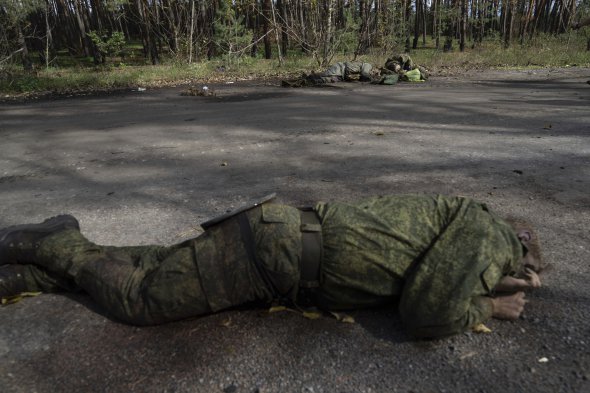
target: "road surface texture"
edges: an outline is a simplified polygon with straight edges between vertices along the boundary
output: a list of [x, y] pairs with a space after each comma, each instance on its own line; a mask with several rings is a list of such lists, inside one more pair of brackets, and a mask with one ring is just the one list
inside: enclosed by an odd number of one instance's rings
[[489, 321], [490, 334], [465, 333], [447, 339], [415, 341], [404, 332], [394, 308], [350, 312], [356, 323], [342, 323], [327, 315], [312, 321], [296, 313], [241, 309], [157, 327], [139, 328], [118, 323], [104, 314], [83, 294], [45, 294], [0, 308], [0, 392], [12, 392], [586, 392], [590, 389], [590, 88], [590, 69], [495, 71], [434, 79], [426, 83], [385, 86], [346, 83], [327, 88], [283, 89], [268, 81], [215, 85], [216, 97], [180, 96], [181, 88], [129, 92], [107, 96], [66, 98], [0, 105], [0, 226], [36, 221], [67, 211], [80, 219], [83, 234], [98, 243], [118, 245], [160, 243], [171, 244], [200, 234], [199, 223], [236, 207], [253, 197], [277, 192], [282, 202], [304, 206], [318, 200], [346, 200], [388, 193], [449, 194], [478, 198], [500, 213], [527, 216], [538, 226], [552, 271], [543, 277], [544, 286], [532, 295], [522, 318], [514, 322]]

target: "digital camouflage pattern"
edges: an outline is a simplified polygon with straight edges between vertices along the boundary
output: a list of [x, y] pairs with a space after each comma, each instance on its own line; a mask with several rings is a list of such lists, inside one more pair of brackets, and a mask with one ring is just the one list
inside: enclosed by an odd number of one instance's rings
[[[76, 230], [63, 231], [48, 237], [42, 241], [36, 257], [36, 263], [56, 275], [67, 278], [85, 291], [111, 314], [120, 320], [137, 325], [149, 325], [192, 317], [253, 301], [270, 302], [272, 298], [270, 289], [265, 285], [255, 267], [248, 259], [236, 219], [230, 219], [211, 228], [197, 238], [169, 247], [158, 246], [114, 247], [99, 246], [89, 241]], [[299, 226], [299, 211], [291, 207], [271, 204], [250, 210], [246, 213], [252, 227], [258, 255], [271, 278], [278, 293], [282, 296], [295, 298], [299, 278], [298, 265], [301, 249]], [[32, 268], [41, 274], [42, 269]], [[51, 281], [44, 280], [46, 287]]]
[[[491, 304], [487, 297], [503, 275], [515, 273], [522, 256], [522, 247], [510, 226], [490, 212], [485, 206], [470, 199], [422, 196], [389, 196], [368, 199], [355, 203], [320, 203], [315, 207], [322, 223], [323, 253], [317, 303], [323, 308], [336, 310], [398, 304], [402, 318], [412, 333], [422, 336], [438, 336], [457, 333], [491, 317]], [[80, 287], [114, 316], [132, 324], [147, 325], [192, 317], [253, 301], [270, 302], [276, 296], [296, 301], [299, 279], [299, 263], [301, 252], [300, 213], [296, 208], [275, 204], [265, 204], [246, 212], [253, 234], [256, 251], [265, 273], [249, 260], [237, 219], [232, 218], [214, 226], [198, 237], [174, 246], [104, 247], [91, 243], [76, 230], [63, 231], [43, 239], [37, 253], [36, 263], [51, 272], [36, 278], [58, 288]], [[266, 285], [263, 275], [269, 277], [273, 288]], [[53, 277], [61, 277], [59, 284]]]
[[398, 72], [401, 70], [408, 71], [413, 69], [416, 67], [411, 57], [407, 54], [400, 54], [386, 60], [384, 68], [394, 72]]
[[522, 246], [510, 226], [489, 211], [486, 206], [466, 198], [415, 196], [389, 196], [372, 198], [354, 204], [334, 203], [319, 203], [316, 208], [322, 222], [322, 234], [324, 241], [324, 252], [322, 264], [320, 305], [330, 309], [348, 309], [399, 303], [400, 316], [411, 332], [420, 336], [441, 336], [460, 332], [490, 318], [492, 314], [491, 302], [483, 296], [491, 295], [501, 277], [516, 270], [522, 256]]
[[288, 206], [272, 204], [265, 204], [258, 208], [251, 209], [247, 213], [254, 237], [256, 253], [266, 272], [259, 273], [255, 265], [248, 258], [237, 220], [232, 218], [212, 228], [194, 240], [196, 259], [204, 288], [213, 312], [248, 302], [255, 301], [269, 302], [274, 299], [271, 289], [266, 286], [260, 274], [264, 274], [269, 277], [278, 296], [295, 300], [299, 278], [299, 261], [301, 253], [301, 242], [299, 210]]
[[375, 84], [393, 85], [399, 80], [413, 82], [426, 81], [429, 76], [429, 72], [423, 67], [415, 64], [409, 55], [405, 54], [401, 54], [387, 59], [384, 66], [378, 69], [374, 69], [373, 64], [354, 61], [352, 62], [337, 62], [321, 73], [317, 74], [304, 75], [299, 78], [287, 80], [283, 80], [280, 84], [284, 87], [296, 87], [315, 86], [343, 81], [354, 81], [358, 80]]
[[90, 242], [76, 230], [66, 230], [48, 237], [42, 241], [37, 253], [36, 264], [69, 279], [86, 292], [100, 305], [116, 318], [129, 323], [141, 325], [153, 324], [192, 316], [208, 312], [209, 308], [200, 285], [191, 247], [187, 243], [170, 247], [154, 246], [124, 247], [103, 247]]
[[329, 67], [328, 69], [321, 73], [316, 75], [312, 75], [308, 76], [316, 83], [330, 83], [342, 81], [351, 81], [355, 80], [366, 81], [371, 81], [371, 72], [373, 68], [372, 64], [360, 62], [337, 62]]
[[[384, 66], [381, 70], [381, 74], [385, 76], [392, 73], [398, 74], [403, 81], [414, 81], [427, 80], [429, 76], [428, 71], [423, 67], [414, 63], [410, 56], [407, 54], [400, 54], [387, 59]], [[411, 73], [420, 73], [415, 77], [410, 77]]]

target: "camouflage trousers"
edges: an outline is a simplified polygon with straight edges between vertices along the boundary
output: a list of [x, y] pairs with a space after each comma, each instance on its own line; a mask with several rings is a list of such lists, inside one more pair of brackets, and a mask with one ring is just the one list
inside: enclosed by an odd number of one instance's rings
[[86, 292], [111, 315], [125, 322], [138, 325], [149, 325], [188, 318], [255, 301], [269, 302], [275, 297], [295, 298], [299, 281], [299, 263], [301, 251], [301, 240], [299, 210], [282, 205], [266, 204], [243, 213], [250, 225], [254, 251], [258, 258], [259, 264], [253, 262], [238, 218], [234, 217], [222, 222], [211, 228], [198, 237], [173, 246], [147, 246], [125, 247], [100, 246], [91, 242], [76, 230], [66, 230], [50, 236], [42, 242], [36, 256], [36, 265], [44, 268], [54, 277], [59, 276], [62, 281], [70, 281]]

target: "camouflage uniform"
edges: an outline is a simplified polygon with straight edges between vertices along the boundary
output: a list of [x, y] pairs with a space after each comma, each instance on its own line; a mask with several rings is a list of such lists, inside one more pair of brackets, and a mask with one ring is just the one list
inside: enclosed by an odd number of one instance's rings
[[399, 303], [400, 315], [410, 331], [416, 335], [433, 337], [457, 333], [484, 321], [492, 316], [491, 303], [484, 297], [492, 294], [495, 286], [504, 275], [515, 274], [523, 254], [523, 249], [513, 229], [505, 222], [489, 211], [486, 206], [466, 198], [415, 196], [374, 197], [354, 204], [333, 203], [318, 204], [316, 208], [322, 222], [323, 251], [319, 305], [331, 309], [349, 309]]
[[[199, 237], [170, 247], [157, 246], [113, 247], [100, 246], [90, 242], [76, 230], [65, 230], [50, 236], [43, 240], [36, 254], [35, 264], [47, 269], [48, 273], [29, 265], [36, 276], [30, 275], [28, 280], [43, 279], [42, 286], [38, 281], [30, 285], [48, 289], [58, 275], [67, 286], [57, 285], [65, 290], [77, 286], [85, 291], [99, 304], [120, 320], [139, 325], [149, 325], [187, 318], [213, 312], [248, 302], [258, 301], [269, 302], [276, 296], [295, 298], [299, 279], [299, 261], [301, 249], [299, 210], [283, 205], [268, 204], [245, 212], [252, 229], [255, 250], [265, 270], [264, 275], [250, 260], [237, 219], [229, 219], [209, 229]], [[264, 278], [272, 280], [270, 284]]]
[[[391, 196], [373, 198], [354, 203], [319, 203], [315, 208], [321, 222], [323, 250], [320, 272], [320, 287], [315, 294], [317, 305], [327, 309], [347, 309], [398, 304], [402, 318], [414, 335], [437, 336], [457, 333], [491, 317], [491, 304], [486, 299], [502, 276], [514, 273], [522, 256], [522, 247], [511, 227], [493, 214], [483, 205], [469, 199], [425, 196]], [[62, 231], [43, 240], [37, 254], [38, 264], [56, 274], [69, 278], [119, 319], [136, 324], [153, 324], [195, 316], [252, 301], [268, 302], [277, 296], [297, 301], [301, 251], [300, 215], [297, 209], [281, 205], [266, 204], [246, 212], [253, 233], [255, 249], [264, 269], [251, 262], [237, 222], [232, 218], [213, 227], [197, 238], [171, 247], [101, 247], [90, 242], [75, 230]]]
[[332, 65], [325, 71], [319, 74], [309, 76], [313, 81], [319, 83], [330, 83], [342, 81], [350, 81], [354, 80], [367, 81], [371, 81], [371, 72], [373, 67], [370, 63], [356, 62], [339, 62]]
[[408, 71], [419, 70], [421, 80], [427, 80], [429, 76], [428, 71], [423, 67], [415, 64], [409, 55], [405, 54], [401, 54], [387, 59], [384, 66], [381, 70], [382, 74], [396, 73], [400, 75], [402, 80], [407, 80], [404, 76]]

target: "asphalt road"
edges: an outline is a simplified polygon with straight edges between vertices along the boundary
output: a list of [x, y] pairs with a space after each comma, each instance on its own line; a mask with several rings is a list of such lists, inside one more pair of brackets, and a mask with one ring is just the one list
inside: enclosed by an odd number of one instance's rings
[[349, 84], [319, 89], [283, 89], [271, 83], [239, 83], [215, 86], [217, 97], [181, 97], [180, 88], [0, 105], [0, 226], [37, 221], [66, 211], [80, 218], [83, 233], [98, 243], [120, 245], [178, 242], [199, 234], [198, 223], [236, 207], [252, 197], [277, 192], [282, 202], [305, 206], [318, 200], [350, 200], [376, 194], [401, 193], [452, 194], [478, 198], [500, 213], [527, 216], [538, 226], [552, 270], [543, 277], [544, 287], [531, 295], [524, 317], [514, 322], [490, 321], [491, 334], [467, 333], [441, 340], [415, 341], [404, 332], [394, 309], [350, 312], [356, 323], [342, 323], [328, 316], [313, 321], [291, 312], [269, 314], [261, 310], [235, 310], [187, 321], [140, 329], [111, 320], [84, 295], [43, 294], [0, 309], [0, 392], [586, 392], [590, 390], [590, 105], [590, 69], [570, 69], [495, 72], [434, 79], [424, 84], [388, 86]]

